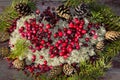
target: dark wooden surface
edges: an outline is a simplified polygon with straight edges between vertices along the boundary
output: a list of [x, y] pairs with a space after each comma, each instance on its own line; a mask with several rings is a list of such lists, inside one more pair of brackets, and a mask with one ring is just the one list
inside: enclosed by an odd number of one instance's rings
[[[9, 70], [8, 65], [5, 60], [1, 60], [0, 63], [0, 80], [32, 80], [29, 78], [25, 77], [23, 73], [21, 72], [15, 71], [17, 70], [10, 69]], [[101, 80], [120, 80], [119, 76], [120, 78], [120, 55], [118, 55], [118, 56], [114, 58], [113, 65], [113, 67], [107, 72], [106, 73], [105, 78]], [[98, 0], [101, 2], [99, 3], [105, 4], [111, 7], [114, 12], [118, 15], [120, 15], [120, 0]], [[42, 8], [40, 7], [45, 8], [46, 8], [47, 5], [54, 6], [58, 4], [57, 1], [58, 0], [53, 0], [55, 2], [46, 2], [44, 6], [39, 5], [42, 3], [40, 2], [42, 1], [46, 1], [45, 0], [39, 0], [37, 1], [41, 1], [39, 2], [37, 4], [38, 8]], [[4, 8], [10, 4], [11, 0], [0, 0], [0, 13], [2, 12]], [[0, 44], [0, 47], [5, 45], [7, 44]], [[51, 0], [46, 0], [47, 1], [53, 1]]]

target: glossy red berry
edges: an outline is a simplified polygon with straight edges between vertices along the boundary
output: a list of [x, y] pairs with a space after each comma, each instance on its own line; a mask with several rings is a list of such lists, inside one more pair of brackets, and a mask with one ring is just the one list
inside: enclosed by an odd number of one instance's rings
[[36, 14], [40, 14], [40, 10], [36, 10]]

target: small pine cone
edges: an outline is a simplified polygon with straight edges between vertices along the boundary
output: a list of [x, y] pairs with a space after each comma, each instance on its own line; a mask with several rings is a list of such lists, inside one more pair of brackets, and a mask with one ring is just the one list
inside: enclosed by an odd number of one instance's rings
[[62, 70], [61, 66], [55, 66], [54, 68], [53, 66], [53, 70], [52, 68], [48, 74], [48, 78], [50, 79], [57, 76], [58, 75], [62, 72]]
[[4, 59], [2, 58], [7, 57], [10, 51], [9, 47], [1, 47], [0, 50], [0, 59]]
[[99, 41], [96, 45], [96, 49], [101, 50], [103, 49], [105, 44], [104, 41]]
[[108, 40], [112, 40], [112, 41], [116, 40], [120, 38], [120, 32], [114, 31], [107, 31], [105, 35], [105, 39]]
[[90, 14], [90, 12], [88, 7], [89, 6], [84, 3], [82, 3], [76, 7], [75, 8], [75, 15], [79, 17], [79, 18], [83, 18]]
[[64, 5], [62, 5], [58, 6], [58, 8], [56, 10], [56, 12], [58, 16], [67, 20], [71, 19], [71, 15], [70, 8]]
[[19, 69], [23, 69], [25, 65], [24, 61], [22, 60], [17, 59], [13, 61], [13, 64], [15, 68]]
[[22, 16], [25, 16], [31, 14], [32, 10], [31, 12], [31, 8], [26, 4], [24, 3], [20, 3], [15, 6], [15, 10]]
[[75, 68], [72, 66], [68, 64], [64, 64], [63, 66], [63, 70], [64, 74], [70, 76], [76, 73], [77, 72]]
[[10, 36], [8, 32], [7, 31], [3, 31], [1, 32], [0, 33], [0, 42], [4, 42], [8, 40], [9, 40]]

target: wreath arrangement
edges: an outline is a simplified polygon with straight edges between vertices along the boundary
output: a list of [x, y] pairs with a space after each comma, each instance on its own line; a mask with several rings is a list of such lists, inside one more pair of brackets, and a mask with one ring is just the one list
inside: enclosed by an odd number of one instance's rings
[[9, 40], [9, 46], [3, 47], [1, 47], [0, 52], [1, 58], [6, 56], [7, 61], [9, 61], [11, 67], [13, 67], [19, 70], [21, 70], [25, 72], [25, 74], [32, 74], [35, 79], [36, 80], [96, 80], [100, 77], [104, 75], [105, 71], [111, 67], [112, 58], [118, 54], [120, 49], [120, 17], [115, 15], [111, 10], [111, 9], [106, 6], [98, 4], [96, 1], [92, 0], [69, 0], [65, 1], [62, 5], [58, 6], [55, 10], [53, 10], [49, 7], [41, 12], [41, 10], [37, 10], [34, 2], [30, 0], [13, 0], [11, 6], [7, 8], [6, 9], [0, 16], [1, 23], [0, 24], [0, 41], [3, 42]]

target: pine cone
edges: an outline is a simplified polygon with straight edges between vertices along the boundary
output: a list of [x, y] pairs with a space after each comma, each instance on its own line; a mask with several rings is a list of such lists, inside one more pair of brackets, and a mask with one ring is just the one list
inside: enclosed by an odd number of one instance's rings
[[15, 10], [22, 16], [25, 16], [31, 14], [32, 10], [31, 12], [31, 8], [26, 4], [24, 3], [20, 3], [15, 6]]
[[19, 69], [23, 69], [25, 65], [24, 61], [17, 59], [15, 60], [14, 60], [13, 64], [15, 68]]
[[8, 32], [7, 31], [3, 31], [1, 32], [0, 33], [0, 42], [4, 42], [8, 40], [9, 40], [10, 36]]
[[112, 40], [113, 41], [119, 39], [120, 39], [120, 32], [114, 31], [107, 31], [105, 35], [105, 39], [108, 40]]
[[99, 50], [102, 50], [103, 49], [105, 44], [104, 41], [100, 41], [96, 44], [96, 48]]
[[48, 77], [50, 79], [57, 76], [58, 75], [62, 72], [62, 70], [61, 66], [55, 66], [55, 68], [54, 66], [52, 70], [50, 70]]
[[63, 69], [64, 74], [70, 76], [76, 73], [77, 72], [75, 68], [72, 66], [68, 64], [64, 64]]
[[7, 56], [8, 56], [8, 55], [10, 51], [11, 50], [7, 47], [1, 47], [0, 50], [0, 59], [2, 59]]
[[90, 14], [90, 12], [88, 8], [88, 5], [84, 4], [86, 3], [82, 3], [76, 7], [75, 8], [75, 15], [79, 17], [79, 18], [83, 18]]
[[58, 6], [58, 8], [56, 10], [56, 12], [58, 16], [67, 20], [69, 20], [71, 17], [70, 8], [66, 6], [62, 5]]

